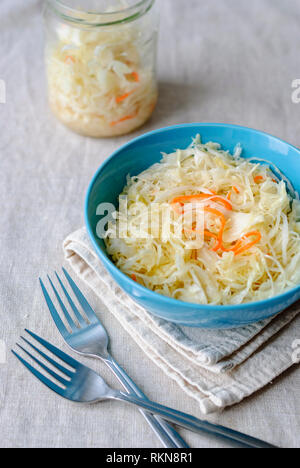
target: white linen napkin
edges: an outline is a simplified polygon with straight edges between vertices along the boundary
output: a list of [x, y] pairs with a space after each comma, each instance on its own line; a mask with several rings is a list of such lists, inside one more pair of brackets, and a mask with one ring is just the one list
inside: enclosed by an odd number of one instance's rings
[[79, 277], [89, 285], [146, 354], [155, 363], [170, 377], [176, 381], [185, 392], [199, 402], [201, 411], [206, 414], [237, 403], [272, 381], [295, 363], [293, 344], [300, 337], [296, 327], [300, 325], [300, 302], [294, 305], [274, 318], [237, 329], [227, 330], [210, 330], [182, 327], [155, 317], [131, 300], [129, 296], [118, 287], [95, 253], [84, 227], [69, 236], [64, 242], [64, 251], [67, 260]]

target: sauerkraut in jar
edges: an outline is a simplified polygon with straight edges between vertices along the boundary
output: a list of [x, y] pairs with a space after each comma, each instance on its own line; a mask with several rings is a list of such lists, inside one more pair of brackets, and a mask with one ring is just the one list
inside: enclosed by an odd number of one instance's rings
[[45, 14], [47, 31], [46, 58], [49, 101], [52, 111], [66, 126], [83, 135], [94, 137], [106, 137], [122, 135], [131, 132], [145, 123], [151, 115], [156, 105], [158, 94], [156, 76], [156, 51], [158, 23], [153, 0], [89, 0], [84, 2], [84, 10], [80, 9], [78, 0], [47, 0]]

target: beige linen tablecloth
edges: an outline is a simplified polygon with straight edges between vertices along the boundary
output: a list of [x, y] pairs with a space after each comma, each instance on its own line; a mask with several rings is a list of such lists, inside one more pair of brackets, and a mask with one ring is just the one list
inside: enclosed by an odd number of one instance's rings
[[[111, 402], [92, 407], [78, 407], [56, 397], [36, 381], [18, 364], [9, 351], [26, 326], [66, 349], [48, 314], [39, 289], [38, 277], [59, 268], [64, 261], [61, 245], [64, 238], [83, 224], [83, 201], [88, 182], [102, 161], [114, 150], [132, 136], [109, 140], [91, 140], [72, 134], [54, 120], [47, 106], [42, 54], [43, 36], [41, 13], [42, 0], [2, 0], [0, 4], [0, 84], [6, 83], [6, 104], [0, 98], [0, 199], [1, 203], [0, 262], [0, 447], [158, 447], [159, 443], [138, 412], [127, 406]], [[196, 121], [227, 122], [253, 127], [272, 133], [300, 147], [300, 106], [292, 102], [292, 81], [299, 78], [299, 38], [300, 8], [297, 0], [212, 0], [208, 2], [176, 0], [160, 0], [161, 26], [159, 61], [160, 101], [152, 120], [136, 134], [171, 124]], [[209, 415], [209, 419], [285, 447], [298, 447], [300, 428], [300, 368], [293, 368], [262, 391], [223, 412]], [[101, 308], [101, 317], [110, 334], [113, 354], [150, 398], [201, 417], [198, 403], [184, 393], [181, 389], [147, 358], [112, 315]], [[219, 447], [224, 445], [212, 439], [181, 431], [192, 447]], [[100, 372], [110, 384], [118, 385], [102, 363], [81, 359]], [[100, 306], [97, 297], [80, 283], [95, 310]]]

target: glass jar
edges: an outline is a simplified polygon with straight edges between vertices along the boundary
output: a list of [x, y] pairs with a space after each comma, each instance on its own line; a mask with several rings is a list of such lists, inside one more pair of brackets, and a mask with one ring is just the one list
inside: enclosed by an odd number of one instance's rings
[[156, 73], [156, 58], [158, 23], [158, 18], [153, 0], [84, 0], [84, 11], [78, 7], [78, 0], [46, 0], [44, 15], [46, 24], [46, 62], [49, 102], [52, 110], [58, 119], [75, 132], [92, 137], [108, 137], [126, 134], [143, 125], [151, 115], [156, 105], [158, 95]]

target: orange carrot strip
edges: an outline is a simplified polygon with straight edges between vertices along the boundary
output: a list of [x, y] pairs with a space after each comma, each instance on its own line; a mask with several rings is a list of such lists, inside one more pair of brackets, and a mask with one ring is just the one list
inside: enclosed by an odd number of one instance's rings
[[221, 222], [221, 228], [218, 235], [217, 234], [217, 239], [218, 241], [216, 245], [212, 250], [215, 251], [217, 251], [222, 245], [223, 234], [224, 232], [226, 221], [225, 216], [219, 211], [212, 208], [207, 207], [206, 206], [204, 210], [209, 213], [213, 214], [220, 218]]
[[182, 212], [181, 205], [178, 203], [171, 203], [171, 206], [174, 211], [178, 214], [180, 214], [178, 215], [182, 214]]
[[205, 236], [213, 238], [217, 240], [218, 240], [218, 236], [216, 234], [212, 233], [209, 231], [205, 230], [204, 233]]
[[222, 245], [224, 244], [220, 245], [222, 246], [220, 247], [223, 252], [234, 252], [240, 248], [241, 245], [242, 247], [242, 241], [241, 239], [237, 241], [236, 242], [232, 248], [228, 249], [227, 249]]
[[[235, 186], [232, 187], [232, 188], [235, 193], [238, 194], [240, 193], [240, 190]], [[232, 197], [232, 191], [233, 190], [229, 191], [228, 196], [227, 194], [227, 199], [230, 201]]]
[[132, 274], [131, 277], [132, 280], [136, 282], [137, 280], [137, 278], [135, 274]]
[[205, 229], [204, 234], [205, 236], [215, 239], [217, 242], [215, 246], [212, 250], [214, 250], [215, 248], [219, 248], [217, 247], [219, 243], [219, 239], [218, 235], [212, 233], [206, 230]]
[[233, 248], [229, 249], [226, 249], [223, 244], [223, 240], [222, 243], [220, 247], [220, 249], [224, 252], [230, 252], [234, 251], [234, 250], [237, 246], [238, 243], [242, 241], [237, 241]]
[[251, 242], [250, 242], [243, 247], [239, 248], [236, 250], [235, 251], [235, 255], [237, 255], [249, 249], [256, 244], [262, 239], [262, 236], [260, 232], [258, 231], [254, 231], [246, 234], [243, 238], [248, 238], [253, 236], [257, 237]]
[[[253, 231], [246, 234], [239, 240], [236, 243], [231, 249], [225, 249], [222, 245], [221, 248], [224, 252], [234, 252], [236, 256], [237, 255], [249, 249], [261, 240], [262, 236], [260, 232], [258, 231]], [[253, 236], [257, 237], [252, 242], [248, 242], [247, 244], [243, 246], [243, 240]]]
[[139, 82], [140, 80], [139, 74], [136, 72], [132, 72], [131, 74], [133, 78], [134, 78], [136, 82]]
[[201, 233], [205, 236], [213, 238], [216, 240], [218, 240], [218, 235], [206, 230], [202, 231], [194, 229], [185, 228], [184, 230], [191, 233]]
[[113, 126], [114, 126], [122, 122], [132, 119], [132, 118], [136, 117], [136, 114], [130, 114], [132, 115], [128, 115], [116, 121], [111, 122], [110, 125]]
[[204, 236], [209, 237], [214, 239], [219, 243], [218, 235], [217, 235], [206, 230], [202, 231], [198, 231], [195, 229], [191, 229], [185, 228], [185, 231], [190, 232], [197, 233], [197, 232], [201, 234], [201, 232]]
[[[222, 242], [223, 234], [226, 222], [225, 216], [219, 211], [215, 209], [209, 207], [205, 207], [203, 211], [213, 214], [219, 218], [220, 218], [221, 222], [221, 228], [218, 234], [218, 235], [211, 233], [210, 232], [206, 230], [204, 231], [204, 235], [214, 238], [217, 242], [215, 246], [215, 247], [211, 250], [216, 251], [222, 246]], [[184, 229], [189, 232], [198, 232], [197, 230], [193, 229], [186, 229], [188, 228]], [[171, 205], [174, 206], [174, 204]]]
[[[222, 243], [223, 235], [226, 223], [226, 219], [223, 213], [213, 208], [208, 207], [204, 207], [204, 211], [208, 213], [213, 214], [218, 217], [221, 221], [221, 227], [218, 235], [210, 233], [209, 231], [204, 231], [204, 234], [217, 240], [216, 246], [211, 250], [216, 251], [222, 247]], [[205, 199], [211, 197], [206, 194], [201, 194], [199, 195], [177, 197], [170, 203], [175, 212], [179, 214], [183, 213], [178, 208], [178, 204], [183, 205], [182, 201], [189, 201], [195, 199]], [[232, 205], [227, 201], [220, 197], [214, 196], [215, 199], [219, 199], [227, 205], [232, 209]], [[196, 230], [192, 229], [193, 230], [185, 229], [188, 231], [193, 232], [197, 232]]]
[[118, 97], [116, 97], [116, 102], [119, 103], [126, 99], [128, 97], [133, 93], [133, 91], [129, 91], [131, 92], [128, 92]]
[[215, 201], [224, 205], [225, 207], [226, 208], [231, 211], [232, 209], [232, 204], [227, 200], [219, 196], [215, 195], [212, 196], [208, 195], [205, 194], [205, 198], [211, 198], [213, 202], [214, 201]]
[[75, 63], [75, 58], [72, 56], [67, 56], [65, 59], [65, 63], [72, 61], [70, 62]]
[[206, 199], [211, 198], [211, 199], [223, 204], [228, 210], [232, 210], [232, 204], [227, 200], [226, 200], [219, 196], [206, 194], [198, 194], [196, 195], [182, 196], [174, 198], [171, 202], [171, 204], [178, 203], [183, 203], [183, 202], [201, 199]]
[[259, 175], [258, 175], [254, 177], [254, 182], [256, 183], [260, 183], [258, 182], [263, 181], [265, 180], [263, 176]]

